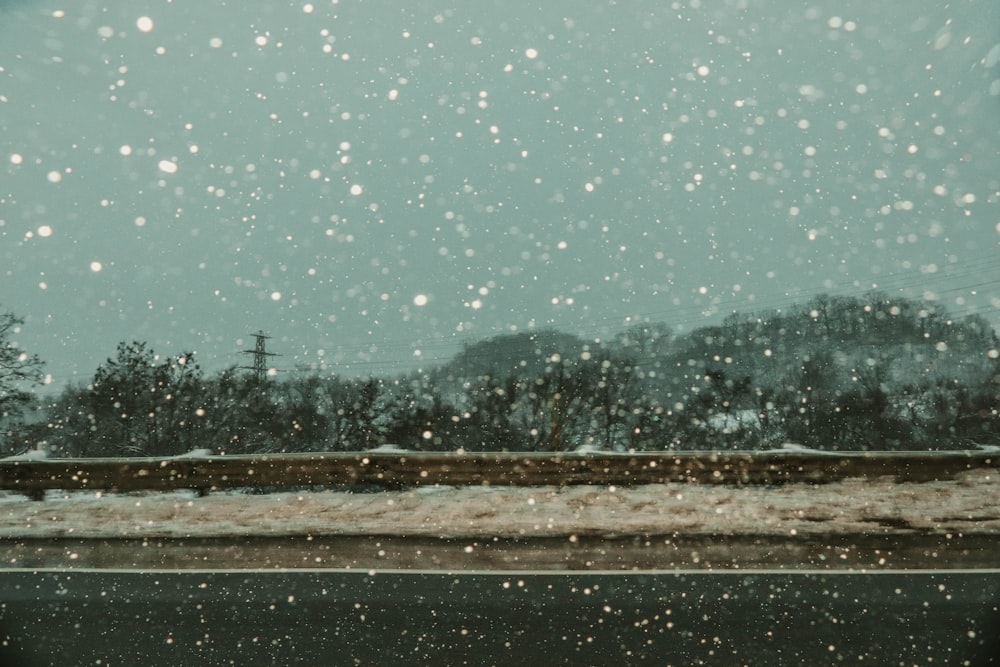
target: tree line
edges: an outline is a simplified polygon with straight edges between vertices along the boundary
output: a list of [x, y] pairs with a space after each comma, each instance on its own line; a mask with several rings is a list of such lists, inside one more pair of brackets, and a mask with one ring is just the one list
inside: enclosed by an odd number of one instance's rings
[[[397, 376], [353, 378], [302, 372], [262, 382], [236, 367], [206, 375], [191, 351], [161, 358], [143, 342], [121, 343], [86, 386], [69, 386], [51, 402], [35, 405], [35, 418], [17, 419], [13, 406], [30, 403], [26, 391], [0, 391], [0, 407], [7, 411], [2, 445], [7, 454], [41, 446], [53, 456], [172, 456], [201, 447], [231, 454], [302, 451], [359, 451], [390, 443], [417, 451], [505, 451], [762, 449], [788, 442], [829, 450], [950, 449], [1000, 443], [1000, 342], [982, 317], [952, 318], [938, 305], [873, 293], [860, 297], [821, 296], [787, 310], [732, 315], [719, 324], [676, 336], [666, 324], [639, 324], [607, 340], [588, 340], [556, 331], [535, 331], [497, 337], [467, 345], [451, 362], [434, 369]], [[10, 370], [19, 358], [21, 383], [39, 371], [39, 360], [17, 351], [0, 358], [0, 385], [14, 386]]]

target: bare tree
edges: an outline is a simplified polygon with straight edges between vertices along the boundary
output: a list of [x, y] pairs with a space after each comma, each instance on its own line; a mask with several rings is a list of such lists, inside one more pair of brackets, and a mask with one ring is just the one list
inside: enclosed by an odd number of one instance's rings
[[18, 334], [23, 321], [11, 312], [0, 314], [0, 420], [19, 416], [24, 406], [31, 401], [32, 395], [28, 388], [41, 384], [43, 379], [42, 363], [38, 357], [23, 350], [17, 342], [12, 340], [12, 336]]

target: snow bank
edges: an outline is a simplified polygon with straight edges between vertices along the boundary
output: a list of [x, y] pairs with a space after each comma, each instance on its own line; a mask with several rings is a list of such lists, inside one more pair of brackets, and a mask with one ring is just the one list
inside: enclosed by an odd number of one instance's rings
[[382, 535], [452, 537], [519, 537], [664, 534], [701, 535], [821, 535], [918, 531], [945, 534], [1000, 534], [1000, 476], [994, 469], [976, 469], [944, 482], [898, 483], [889, 477], [872, 480], [854, 479], [822, 485], [750, 486], [740, 487], [686, 484], [649, 485], [626, 488], [587, 486], [555, 487], [434, 487], [375, 493], [350, 493], [330, 491], [288, 492], [265, 495], [218, 493], [200, 498], [189, 492], [158, 494], [49, 493], [45, 501], [31, 501], [13, 494], [0, 495], [0, 537], [193, 537], [314, 535]]

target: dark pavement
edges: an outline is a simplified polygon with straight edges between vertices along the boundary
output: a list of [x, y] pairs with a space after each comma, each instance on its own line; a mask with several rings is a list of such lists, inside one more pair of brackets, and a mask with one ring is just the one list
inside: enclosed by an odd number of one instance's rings
[[913, 664], [988, 665], [1000, 657], [1000, 570], [880, 572], [780, 571], [567, 572], [560, 573], [310, 570], [241, 570], [237, 571], [0, 570], [0, 635], [5, 643], [3, 665], [176, 665], [654, 665]]

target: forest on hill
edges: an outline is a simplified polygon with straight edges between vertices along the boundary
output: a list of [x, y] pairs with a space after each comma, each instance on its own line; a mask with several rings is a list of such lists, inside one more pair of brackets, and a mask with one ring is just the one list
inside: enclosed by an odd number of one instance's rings
[[208, 376], [189, 351], [161, 358], [143, 342], [122, 343], [86, 386], [70, 386], [48, 404], [36, 404], [27, 419], [5, 419], [0, 455], [41, 448], [50, 456], [170, 456], [203, 447], [227, 454], [302, 451], [359, 451], [390, 443], [418, 451], [722, 450], [771, 448], [789, 442], [824, 450], [915, 450], [967, 448], [1000, 442], [1000, 343], [989, 322], [976, 315], [953, 319], [938, 305], [871, 293], [861, 297], [821, 296], [786, 310], [731, 315], [720, 324], [676, 335], [667, 324], [639, 324], [608, 340], [588, 340], [556, 331], [542, 330], [499, 336], [468, 345], [444, 366], [398, 376], [357, 378], [296, 373], [263, 381], [235, 367]]

